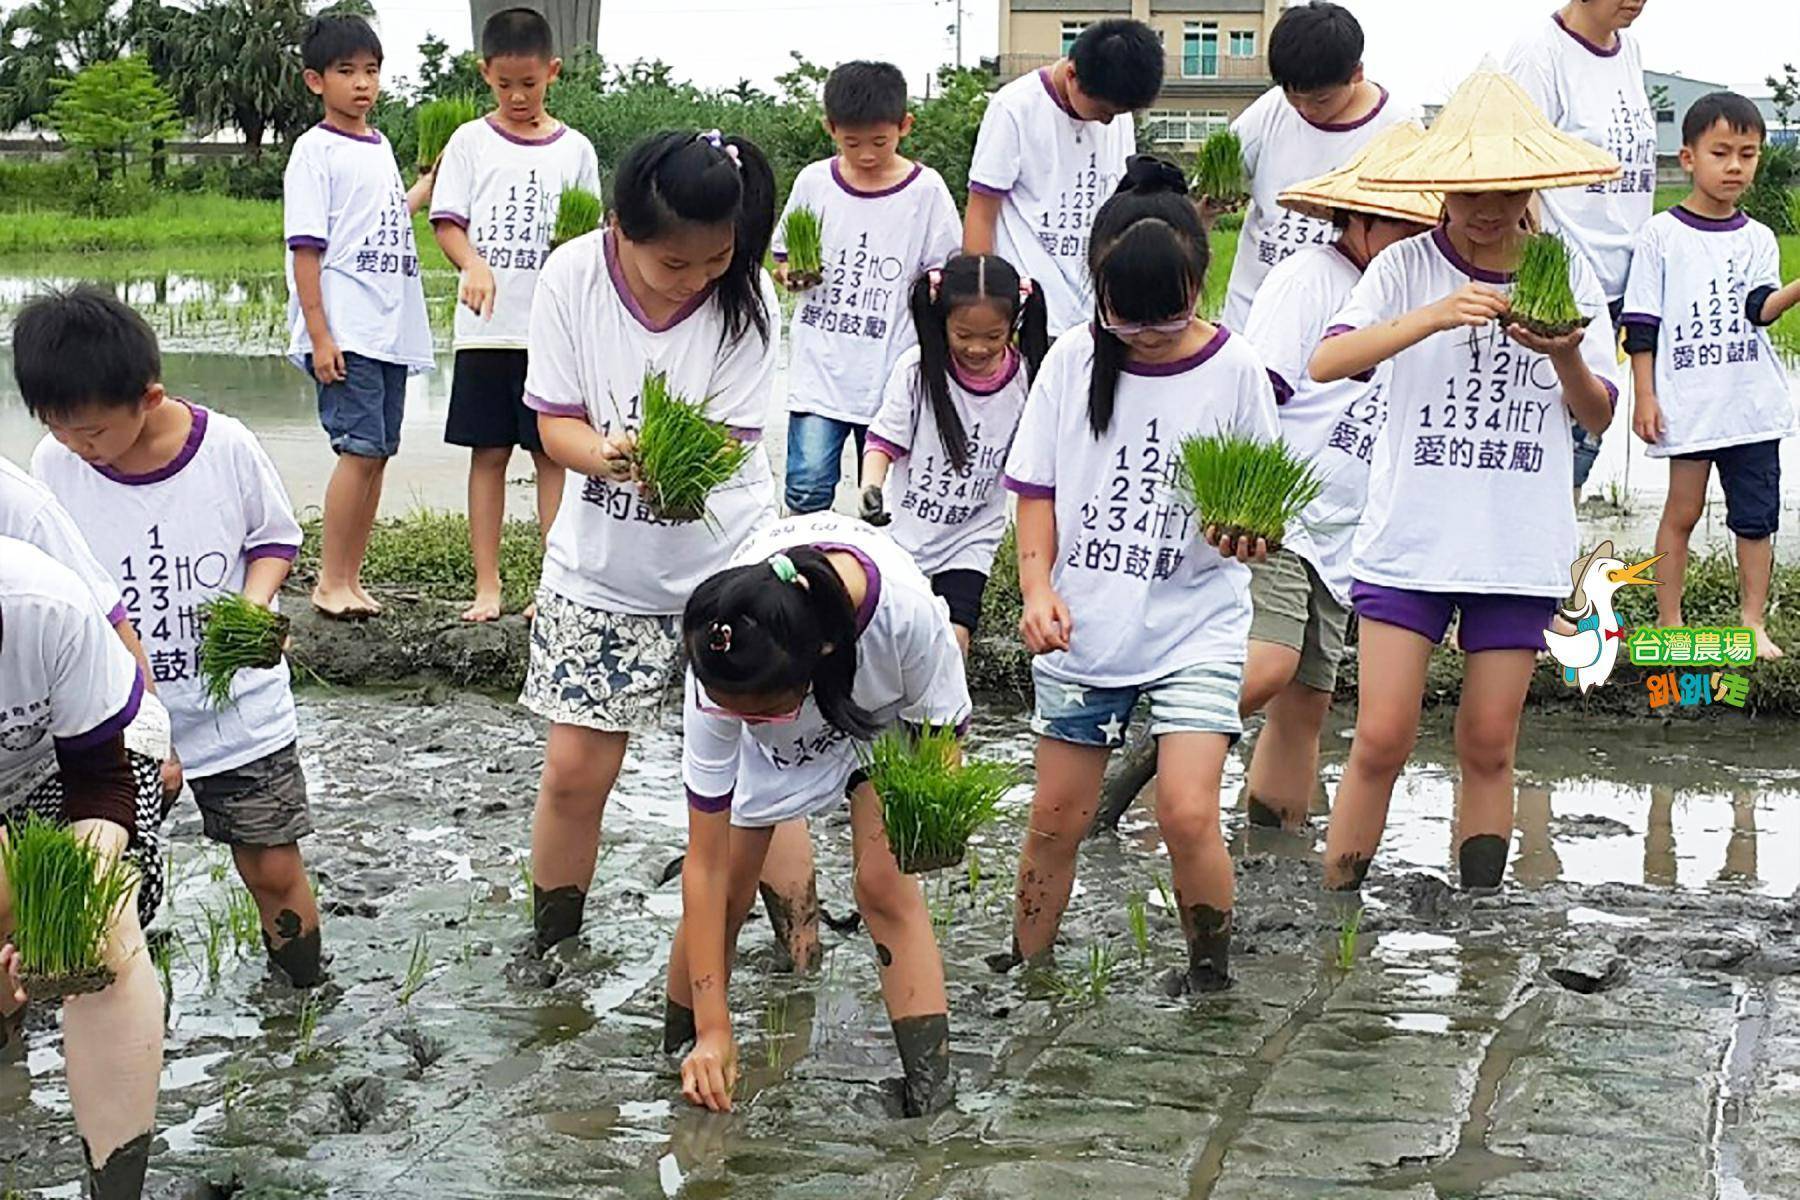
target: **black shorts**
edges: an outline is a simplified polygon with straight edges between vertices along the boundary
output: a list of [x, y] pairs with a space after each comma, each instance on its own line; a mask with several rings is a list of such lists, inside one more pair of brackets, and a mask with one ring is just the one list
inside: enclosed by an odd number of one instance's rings
[[988, 578], [985, 573], [970, 569], [953, 569], [934, 574], [930, 581], [933, 592], [945, 599], [953, 624], [963, 627], [973, 634], [978, 627], [984, 593]]
[[1779, 530], [1780, 476], [1779, 440], [1770, 440], [1671, 456], [1686, 461], [1709, 461], [1715, 465], [1726, 501], [1726, 526], [1736, 536], [1750, 540], [1766, 539]]
[[466, 349], [455, 352], [453, 379], [444, 439], [448, 444], [473, 448], [508, 448], [516, 446], [535, 452], [542, 452], [536, 413], [525, 405], [523, 397], [527, 370], [527, 351], [520, 349]]

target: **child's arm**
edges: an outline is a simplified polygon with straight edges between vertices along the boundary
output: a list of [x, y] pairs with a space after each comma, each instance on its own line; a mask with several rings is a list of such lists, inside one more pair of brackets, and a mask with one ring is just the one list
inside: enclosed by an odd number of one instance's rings
[[1381, 324], [1328, 336], [1313, 353], [1308, 370], [1315, 382], [1328, 383], [1364, 374], [1435, 333], [1463, 327], [1481, 327], [1509, 312], [1510, 304], [1505, 295], [1486, 285], [1471, 282], [1440, 302], [1416, 309]]
[[1655, 351], [1638, 351], [1630, 355], [1634, 381], [1633, 431], [1646, 444], [1656, 444], [1666, 433], [1666, 427], [1655, 392]]
[[294, 284], [312, 348], [313, 374], [319, 383], [327, 385], [340, 382], [345, 378], [344, 360], [330, 330], [322, 298], [322, 250], [316, 247], [299, 246], [294, 249]]
[[[1510, 340], [1528, 350], [1543, 354], [1550, 359], [1561, 386], [1564, 402], [1574, 420], [1594, 434], [1602, 433], [1611, 423], [1614, 413], [1615, 394], [1606, 387], [1584, 359], [1582, 351], [1588, 330], [1582, 328], [1556, 338], [1541, 337], [1516, 324], [1508, 327], [1507, 333]], [[1611, 326], [1607, 325], [1609, 344]]]
[[428, 207], [431, 201], [436, 177], [434, 167], [427, 167], [421, 173], [419, 177], [406, 193], [406, 204], [408, 216], [413, 215]]
[[492, 317], [497, 287], [492, 271], [469, 239], [466, 228], [457, 221], [446, 218], [433, 220], [434, 237], [446, 256], [460, 271], [459, 301], [479, 317], [486, 319]]
[[859, 505], [859, 516], [871, 525], [884, 526], [890, 523], [892, 518], [885, 508], [884, 485], [892, 460], [887, 452], [871, 444], [865, 451], [861, 466], [861, 487]]
[[963, 233], [963, 252], [973, 255], [990, 255], [994, 253], [996, 229], [1003, 197], [977, 189], [971, 189], [966, 210]]
[[1752, 323], [1762, 326], [1772, 325], [1791, 309], [1800, 304], [1800, 278], [1769, 294], [1763, 299], [1759, 311], [1746, 313]]
[[600, 433], [583, 418], [561, 416], [539, 411], [538, 426], [545, 453], [557, 465], [590, 477], [622, 482], [629, 480], [631, 472], [631, 456], [635, 447], [635, 438], [628, 434], [609, 435]]
[[689, 843], [682, 873], [683, 929], [697, 1041], [681, 1067], [683, 1094], [690, 1102], [713, 1111], [729, 1111], [737, 1076], [737, 1052], [727, 997], [726, 949], [729, 807], [719, 812], [703, 812], [689, 805]]
[[1024, 610], [1021, 622], [1021, 633], [1029, 651], [1036, 655], [1069, 648], [1073, 625], [1071, 612], [1052, 586], [1051, 571], [1056, 553], [1056, 523], [1054, 499], [1020, 495], [1017, 507], [1017, 538], [1019, 571]]
[[252, 559], [247, 565], [242, 594], [245, 598], [265, 608], [271, 607], [276, 596], [291, 570], [291, 561], [284, 557], [269, 555]]

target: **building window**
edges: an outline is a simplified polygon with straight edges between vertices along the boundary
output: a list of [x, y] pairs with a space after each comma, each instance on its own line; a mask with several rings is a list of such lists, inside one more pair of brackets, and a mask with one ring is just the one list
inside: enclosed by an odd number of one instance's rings
[[1673, 124], [1676, 119], [1676, 110], [1672, 107], [1658, 108], [1655, 112], [1655, 118], [1658, 124]]
[[1086, 22], [1065, 21], [1061, 25], [1061, 55], [1067, 57], [1072, 51], [1073, 45], [1087, 26]]
[[1219, 37], [1217, 24], [1209, 22], [1189, 22], [1184, 26], [1183, 43], [1183, 75], [1190, 77], [1216, 77], [1219, 72]]
[[1252, 31], [1232, 31], [1229, 35], [1229, 56], [1236, 58], [1247, 58], [1256, 56], [1256, 33]]
[[1224, 111], [1216, 110], [1150, 110], [1146, 116], [1148, 137], [1159, 145], [1167, 147], [1196, 147], [1215, 132], [1228, 127], [1229, 119]]

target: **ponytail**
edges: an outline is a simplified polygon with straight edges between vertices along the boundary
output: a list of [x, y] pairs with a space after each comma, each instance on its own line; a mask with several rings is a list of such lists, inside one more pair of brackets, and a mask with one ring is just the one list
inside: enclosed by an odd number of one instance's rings
[[682, 621], [684, 646], [694, 673], [701, 686], [725, 696], [766, 696], [810, 691], [827, 723], [851, 737], [867, 741], [880, 732], [875, 716], [855, 702], [853, 694], [858, 658], [857, 614], [846, 587], [824, 553], [813, 546], [798, 546], [773, 559], [720, 571], [702, 582], [686, 604]]

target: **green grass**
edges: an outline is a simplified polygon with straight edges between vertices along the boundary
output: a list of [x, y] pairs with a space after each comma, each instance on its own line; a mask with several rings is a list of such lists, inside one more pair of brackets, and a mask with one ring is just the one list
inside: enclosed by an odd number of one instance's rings
[[0, 843], [0, 865], [12, 894], [13, 941], [19, 953], [19, 970], [22, 977], [53, 978], [89, 974], [102, 968], [101, 955], [106, 935], [137, 880], [135, 870], [121, 859], [106, 857], [92, 840], [80, 838], [68, 827], [50, 823], [34, 814], [12, 828], [7, 839]]
[[[365, 582], [383, 588], [399, 588], [435, 599], [465, 601], [474, 593], [474, 570], [468, 542], [468, 525], [465, 515], [446, 511], [421, 510], [407, 516], [376, 523], [361, 575]], [[542, 545], [535, 522], [510, 520], [503, 526], [500, 562], [505, 608], [515, 611], [530, 603], [536, 589], [542, 564]], [[314, 518], [303, 522], [304, 542], [294, 573], [296, 585], [308, 585], [317, 578], [321, 522]]]
[[819, 214], [812, 209], [802, 206], [789, 213], [783, 225], [786, 245], [787, 263], [790, 273], [802, 276], [818, 275], [823, 267], [822, 220]]
[[1512, 296], [1512, 318], [1542, 334], [1553, 336], [1580, 326], [1583, 322], [1574, 297], [1571, 279], [1572, 251], [1562, 237], [1553, 233], [1539, 233], [1525, 242]]
[[642, 386], [643, 420], [637, 437], [636, 456], [640, 487], [649, 508], [662, 519], [690, 522], [705, 517], [705, 503], [714, 490], [733, 478], [754, 449], [751, 445], [733, 438], [725, 425], [706, 416], [706, 399], [691, 400], [674, 392], [662, 372], [646, 375]]
[[602, 202], [596, 194], [584, 188], [569, 186], [560, 192], [551, 245], [556, 246], [597, 229], [602, 216]]
[[428, 102], [419, 106], [415, 116], [417, 131], [417, 160], [421, 168], [436, 163], [451, 137], [460, 126], [480, 117], [480, 107], [472, 97], [450, 97]]
[[937, 728], [913, 735], [897, 729], [881, 735], [865, 753], [866, 771], [881, 801], [888, 840], [903, 872], [916, 873], [961, 861], [970, 836], [997, 815], [1002, 797], [1018, 780], [1018, 769], [1011, 764], [967, 759], [958, 762], [959, 742], [953, 729]]
[[1293, 518], [1320, 493], [1321, 485], [1309, 464], [1295, 457], [1285, 443], [1264, 441], [1233, 435], [1190, 436], [1181, 444], [1178, 486], [1199, 515], [1201, 523], [1237, 535], [1260, 536], [1274, 548]]
[[1048, 981], [1050, 988], [1060, 1003], [1080, 1007], [1094, 1006], [1103, 1001], [1111, 985], [1117, 961], [1111, 949], [1098, 943], [1090, 945], [1085, 963], [1067, 974], [1054, 975]]
[[289, 624], [288, 619], [234, 592], [225, 592], [201, 605], [203, 632], [201, 651], [201, 670], [206, 700], [215, 710], [231, 705], [231, 687], [236, 674], [243, 669], [272, 668], [280, 662]]
[[1222, 129], [1208, 137], [1196, 154], [1194, 191], [1222, 205], [1233, 206], [1243, 203], [1248, 191], [1240, 138], [1229, 129]]

